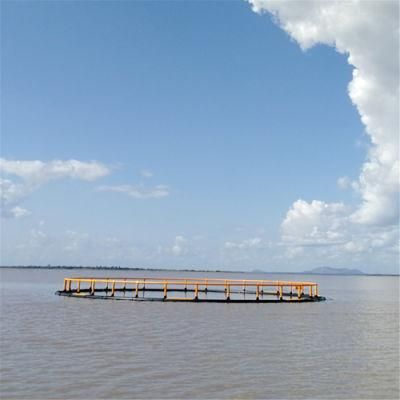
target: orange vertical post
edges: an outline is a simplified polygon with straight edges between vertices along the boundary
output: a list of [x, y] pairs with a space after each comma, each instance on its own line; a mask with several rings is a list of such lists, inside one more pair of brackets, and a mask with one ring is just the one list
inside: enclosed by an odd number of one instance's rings
[[167, 299], [167, 287], [168, 287], [167, 283], [164, 283], [164, 291], [163, 289], [164, 295], [164, 299]]

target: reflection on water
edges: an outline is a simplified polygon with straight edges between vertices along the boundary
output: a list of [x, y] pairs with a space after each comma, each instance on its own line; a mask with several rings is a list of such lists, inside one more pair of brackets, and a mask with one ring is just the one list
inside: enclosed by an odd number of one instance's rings
[[64, 276], [105, 276], [105, 271], [1, 270], [1, 356], [2, 398], [28, 398], [32, 399], [71, 398], [265, 398], [273, 399], [316, 398], [399, 398], [399, 281], [398, 277], [352, 277], [244, 274], [161, 273], [112, 271], [110, 276], [202, 276], [247, 279], [315, 280], [320, 286], [320, 293], [330, 299], [326, 302], [305, 304], [213, 304], [95, 301], [54, 296], [54, 292], [61, 287]]

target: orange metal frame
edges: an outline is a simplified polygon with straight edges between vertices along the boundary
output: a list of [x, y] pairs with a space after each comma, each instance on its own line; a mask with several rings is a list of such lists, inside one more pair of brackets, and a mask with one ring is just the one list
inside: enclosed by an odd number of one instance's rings
[[[114, 297], [116, 291], [132, 291], [132, 299], [139, 298], [139, 292], [152, 291], [163, 292], [163, 300], [184, 301], [192, 300], [194, 301], [199, 300], [199, 293], [208, 293], [209, 291], [225, 293], [225, 297], [222, 301], [230, 301], [232, 293], [250, 293], [255, 294], [254, 301], [259, 301], [261, 297], [265, 294], [264, 290], [274, 288], [273, 292], [267, 293], [276, 295], [279, 300], [289, 297], [291, 301], [296, 300], [300, 300], [305, 297], [310, 301], [311, 299], [320, 300], [325, 299], [318, 296], [318, 283], [312, 282], [258, 280], [191, 278], [106, 278], [84, 277], [75, 277], [71, 278], [65, 278], [63, 291], [56, 292], [61, 295], [81, 296], [86, 294], [94, 297], [99, 292], [110, 292], [110, 297]], [[169, 296], [169, 292], [177, 292], [175, 291], [194, 292], [194, 298], [181, 298]], [[307, 288], [309, 293], [304, 294]]]

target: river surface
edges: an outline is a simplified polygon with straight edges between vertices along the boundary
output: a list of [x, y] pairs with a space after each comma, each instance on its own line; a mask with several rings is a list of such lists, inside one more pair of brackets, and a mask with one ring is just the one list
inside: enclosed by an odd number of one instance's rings
[[[285, 275], [171, 272], [1, 269], [1, 399], [194, 399], [198, 398], [273, 399], [399, 399], [399, 277]], [[320, 294], [328, 298], [327, 302], [295, 304], [254, 304], [172, 303], [93, 300], [55, 296], [54, 291], [61, 289], [64, 276], [151, 276], [188, 277], [201, 276], [246, 279], [309, 280], [319, 282]]]

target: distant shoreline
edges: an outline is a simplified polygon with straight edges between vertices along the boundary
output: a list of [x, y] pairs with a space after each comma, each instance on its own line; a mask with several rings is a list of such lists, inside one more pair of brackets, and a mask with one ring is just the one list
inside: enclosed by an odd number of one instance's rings
[[365, 273], [360, 274], [338, 273], [321, 273], [306, 271], [301, 272], [273, 271], [259, 271], [261, 270], [245, 271], [222, 270], [214, 269], [196, 269], [158, 268], [133, 267], [103, 266], [0, 266], [0, 269], [20, 269], [63, 270], [99, 270], [122, 271], [137, 271], [166, 272], [170, 271], [179, 272], [227, 273], [244, 274], [246, 273], [261, 274], [290, 275], [292, 274], [299, 275], [334, 276], [386, 276], [399, 277], [400, 274], [383, 274], [371, 273], [373, 274]]

